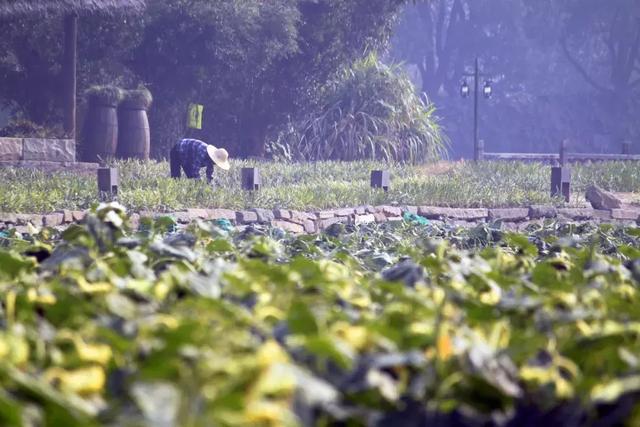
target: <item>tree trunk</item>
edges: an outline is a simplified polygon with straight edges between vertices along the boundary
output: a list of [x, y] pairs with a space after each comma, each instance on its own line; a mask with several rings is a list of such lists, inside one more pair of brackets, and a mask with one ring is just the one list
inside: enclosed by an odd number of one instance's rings
[[64, 131], [70, 138], [75, 139], [76, 135], [76, 90], [77, 47], [77, 32], [78, 18], [76, 14], [66, 15], [64, 22], [64, 47], [63, 70], [64, 92], [63, 98], [64, 120]]
[[244, 136], [240, 142], [240, 147], [238, 147], [238, 154], [241, 158], [246, 159], [254, 157], [258, 157], [260, 158], [264, 157], [265, 151], [265, 143], [268, 126], [265, 120], [257, 118], [254, 114], [253, 119], [242, 127], [244, 130]]

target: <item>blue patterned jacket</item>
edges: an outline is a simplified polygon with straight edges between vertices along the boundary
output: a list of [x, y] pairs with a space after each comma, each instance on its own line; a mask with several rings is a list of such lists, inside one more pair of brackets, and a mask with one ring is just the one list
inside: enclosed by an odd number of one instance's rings
[[214, 164], [207, 152], [207, 144], [201, 140], [185, 138], [178, 142], [176, 149], [180, 159], [183, 168], [188, 178], [199, 178], [201, 168], [206, 166], [206, 176], [208, 181], [211, 182]]

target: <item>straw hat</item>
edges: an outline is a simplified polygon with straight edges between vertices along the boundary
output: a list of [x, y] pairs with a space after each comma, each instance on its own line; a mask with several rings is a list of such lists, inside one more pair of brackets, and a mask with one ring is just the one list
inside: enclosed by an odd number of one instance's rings
[[209, 156], [214, 163], [219, 167], [224, 170], [230, 170], [230, 165], [228, 159], [228, 152], [223, 148], [217, 148], [211, 145], [207, 145], [207, 151]]

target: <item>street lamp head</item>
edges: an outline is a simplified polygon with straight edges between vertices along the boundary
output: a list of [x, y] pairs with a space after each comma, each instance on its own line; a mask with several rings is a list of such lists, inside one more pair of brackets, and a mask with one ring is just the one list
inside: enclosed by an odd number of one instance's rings
[[492, 90], [491, 81], [485, 81], [483, 89], [483, 93], [486, 99], [487, 97], [487, 99], [491, 98], [492, 94]]
[[460, 93], [463, 98], [467, 98], [469, 96], [470, 90], [466, 80], [463, 80], [460, 90]]

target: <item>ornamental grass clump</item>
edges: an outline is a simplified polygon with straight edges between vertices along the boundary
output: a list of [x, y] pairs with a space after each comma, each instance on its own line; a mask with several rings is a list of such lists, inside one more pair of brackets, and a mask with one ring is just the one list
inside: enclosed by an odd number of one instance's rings
[[125, 91], [122, 102], [122, 107], [126, 108], [147, 110], [151, 105], [153, 101], [153, 97], [150, 91], [143, 87], [138, 89], [130, 90]]
[[321, 90], [319, 111], [294, 125], [275, 142], [271, 144], [271, 153], [283, 154], [297, 160], [374, 160], [419, 163], [440, 158], [446, 150], [446, 139], [438, 123], [434, 105], [419, 96], [409, 78], [398, 65], [387, 65], [382, 63], [374, 53], [344, 69]]
[[115, 107], [123, 100], [124, 92], [121, 88], [113, 85], [97, 85], [89, 87], [85, 93], [85, 97], [90, 104], [109, 106]]

